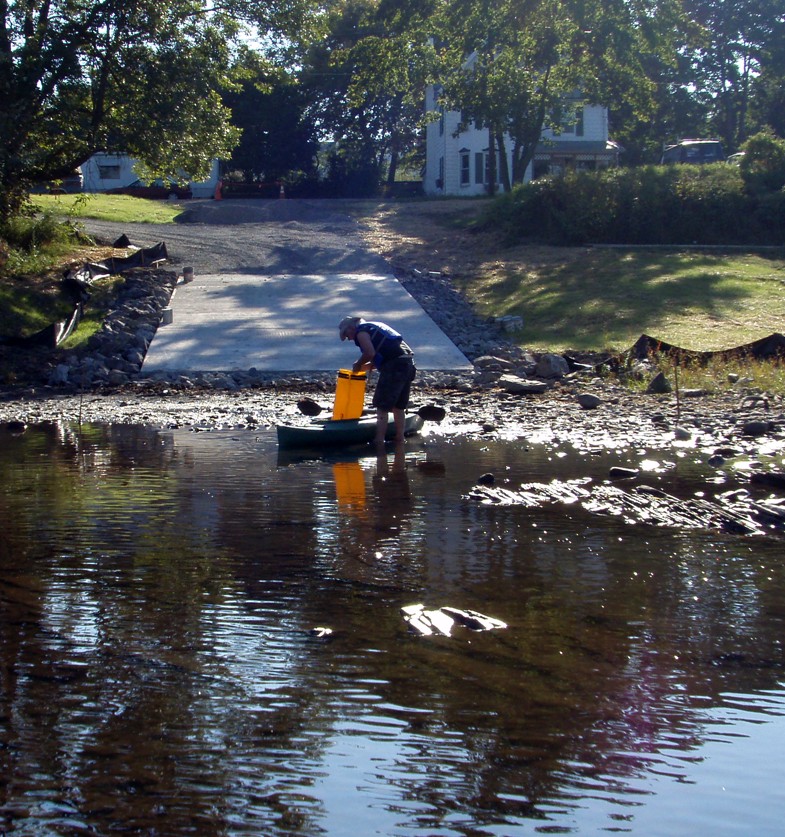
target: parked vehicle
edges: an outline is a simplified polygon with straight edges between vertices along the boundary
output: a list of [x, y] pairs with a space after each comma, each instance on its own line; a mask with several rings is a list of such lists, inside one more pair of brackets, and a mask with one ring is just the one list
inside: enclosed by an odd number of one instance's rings
[[42, 181], [33, 185], [31, 192], [39, 194], [73, 194], [82, 192], [83, 188], [83, 179], [81, 171], [77, 170], [62, 178], [56, 179], [49, 181]]
[[126, 186], [107, 189], [104, 194], [122, 194], [151, 199], [167, 199], [171, 197], [178, 199], [191, 199], [193, 190], [188, 186], [183, 186], [173, 181], [166, 181], [160, 179], [147, 183], [137, 179]]
[[719, 140], [697, 139], [684, 139], [665, 148], [662, 155], [661, 164], [705, 164], [725, 161], [726, 157], [722, 144]]
[[737, 152], [728, 156], [726, 160], [727, 164], [739, 166], [745, 155], [745, 152], [741, 151], [742, 152]]

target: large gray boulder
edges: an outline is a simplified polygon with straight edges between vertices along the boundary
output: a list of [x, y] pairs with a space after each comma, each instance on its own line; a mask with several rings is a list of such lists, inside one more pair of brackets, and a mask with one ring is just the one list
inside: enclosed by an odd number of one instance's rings
[[545, 379], [557, 379], [562, 378], [569, 373], [569, 366], [566, 360], [562, 356], [549, 353], [542, 355], [537, 363], [535, 370], [535, 376]]
[[507, 392], [513, 394], [543, 394], [548, 388], [548, 384], [540, 381], [533, 381], [522, 378], [515, 375], [505, 374], [500, 377], [498, 381], [498, 385]]

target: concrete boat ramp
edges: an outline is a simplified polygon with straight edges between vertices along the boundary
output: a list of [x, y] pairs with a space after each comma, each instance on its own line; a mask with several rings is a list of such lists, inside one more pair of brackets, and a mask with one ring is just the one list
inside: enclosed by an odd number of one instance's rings
[[257, 275], [246, 273], [226, 273], [198, 276], [188, 283], [179, 281], [162, 322], [148, 350], [143, 367], [143, 373], [166, 372], [246, 371], [253, 368], [261, 372], [286, 372], [333, 371], [350, 366], [359, 353], [353, 343], [339, 341], [337, 326], [342, 317], [355, 314], [369, 320], [383, 320], [401, 332], [415, 354], [415, 363], [421, 371], [471, 370], [470, 362], [393, 276], [364, 274], [288, 275]]

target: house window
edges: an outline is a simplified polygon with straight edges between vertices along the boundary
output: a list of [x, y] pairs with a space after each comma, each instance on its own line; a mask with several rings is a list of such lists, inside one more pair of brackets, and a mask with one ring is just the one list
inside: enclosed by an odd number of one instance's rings
[[573, 134], [580, 137], [584, 136], [584, 108], [581, 106], [575, 110], [575, 122], [572, 123], [563, 127], [562, 132], [566, 134]]
[[445, 173], [444, 158], [440, 156], [439, 161], [439, 173], [436, 185], [439, 189], [444, 189], [444, 175]]
[[468, 149], [461, 149], [460, 153], [460, 182], [461, 186], [468, 186], [470, 183], [470, 154]]
[[105, 165], [98, 164], [99, 177], [104, 180], [119, 180], [121, 175], [121, 168], [119, 164]]

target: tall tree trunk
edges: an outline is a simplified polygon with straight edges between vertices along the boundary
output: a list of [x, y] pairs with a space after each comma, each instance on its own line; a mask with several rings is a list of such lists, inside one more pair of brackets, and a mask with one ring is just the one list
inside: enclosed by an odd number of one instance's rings
[[488, 132], [489, 139], [488, 152], [488, 166], [489, 170], [487, 190], [490, 195], [496, 195], [496, 173], [497, 169], [496, 162], [496, 155], [495, 134], [493, 127], [489, 127]]
[[390, 162], [389, 164], [386, 182], [388, 187], [392, 187], [396, 178], [399, 156], [396, 147], [396, 143], [393, 143], [390, 153]]
[[506, 145], [503, 133], [496, 134], [497, 148], [497, 154], [499, 174], [499, 180], [504, 192], [510, 193], [511, 189], [511, 184], [509, 166]]

